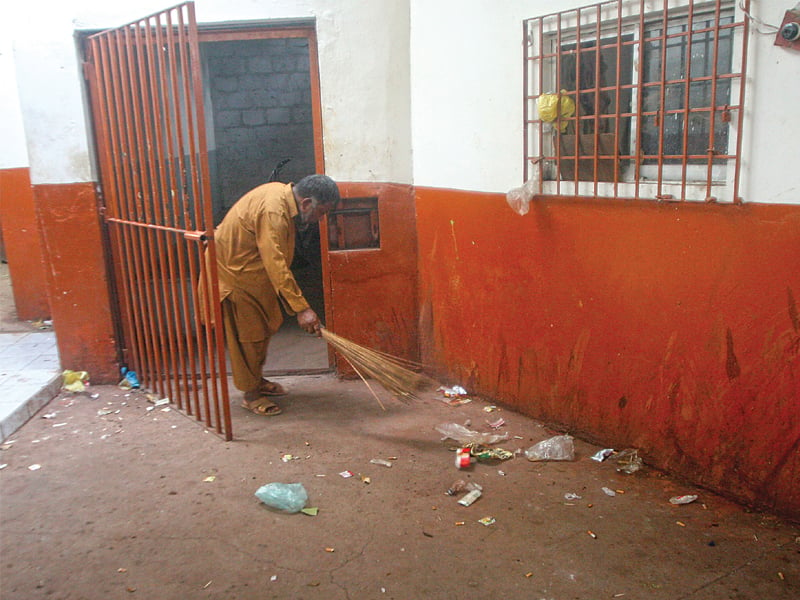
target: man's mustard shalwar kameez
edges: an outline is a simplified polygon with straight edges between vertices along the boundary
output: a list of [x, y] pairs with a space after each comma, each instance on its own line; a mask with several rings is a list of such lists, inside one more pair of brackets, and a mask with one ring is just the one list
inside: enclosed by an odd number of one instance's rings
[[258, 388], [262, 380], [261, 373], [270, 337], [278, 330], [283, 320], [280, 300], [289, 314], [298, 313], [310, 307], [290, 271], [295, 246], [295, 229], [294, 218], [298, 212], [291, 184], [269, 183], [253, 189], [235, 203], [215, 231], [215, 238], [222, 313], [235, 386], [242, 391], [251, 391]]

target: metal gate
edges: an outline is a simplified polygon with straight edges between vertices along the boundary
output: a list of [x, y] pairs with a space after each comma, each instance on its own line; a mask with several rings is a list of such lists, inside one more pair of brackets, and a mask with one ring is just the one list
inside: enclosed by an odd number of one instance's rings
[[104, 203], [102, 210], [107, 228], [122, 330], [123, 363], [137, 373], [142, 385], [230, 440], [232, 435], [224, 345], [217, 279], [198, 38], [193, 2], [187, 2], [115, 29], [87, 37], [85, 74], [89, 83]]

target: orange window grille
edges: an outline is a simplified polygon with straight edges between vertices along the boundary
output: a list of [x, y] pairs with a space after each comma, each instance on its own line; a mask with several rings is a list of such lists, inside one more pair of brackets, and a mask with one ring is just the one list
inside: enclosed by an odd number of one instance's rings
[[585, 197], [740, 202], [739, 191], [748, 32], [748, 0], [738, 12], [732, 1], [694, 2], [690, 0], [614, 0], [524, 20], [524, 171], [526, 180], [534, 179], [541, 194]]

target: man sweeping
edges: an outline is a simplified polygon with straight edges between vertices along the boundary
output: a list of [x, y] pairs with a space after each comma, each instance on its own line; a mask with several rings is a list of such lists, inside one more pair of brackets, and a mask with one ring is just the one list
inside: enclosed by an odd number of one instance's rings
[[263, 378], [262, 373], [270, 338], [277, 332], [283, 320], [280, 302], [288, 314], [295, 315], [301, 328], [311, 334], [319, 334], [320, 319], [304, 297], [290, 269], [294, 253], [296, 231], [319, 221], [341, 198], [336, 183], [328, 176], [316, 174], [305, 177], [295, 184], [267, 183], [248, 192], [232, 206], [215, 232], [221, 310], [235, 387], [244, 392], [243, 407], [259, 415], [270, 416], [280, 414], [281, 410], [270, 398], [288, 393], [281, 385]]

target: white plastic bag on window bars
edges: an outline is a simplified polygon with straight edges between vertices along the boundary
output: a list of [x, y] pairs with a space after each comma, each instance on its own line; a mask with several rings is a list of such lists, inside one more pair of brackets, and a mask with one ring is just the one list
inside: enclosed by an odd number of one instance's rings
[[529, 212], [529, 205], [532, 198], [538, 193], [539, 183], [539, 168], [534, 168], [532, 176], [520, 187], [509, 190], [506, 195], [507, 202], [513, 210], [522, 216]]

